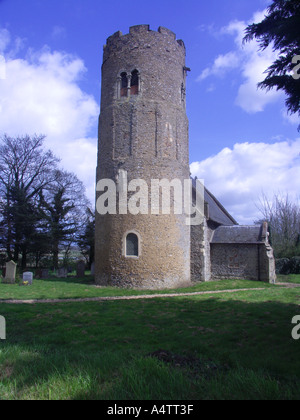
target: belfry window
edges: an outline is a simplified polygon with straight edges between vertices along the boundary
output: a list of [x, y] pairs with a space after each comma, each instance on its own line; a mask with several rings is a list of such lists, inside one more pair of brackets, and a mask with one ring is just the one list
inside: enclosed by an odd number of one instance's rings
[[133, 257], [138, 257], [139, 255], [139, 240], [137, 235], [133, 233], [129, 233], [126, 237], [126, 256]]
[[120, 96], [123, 97], [127, 96], [127, 90], [128, 82], [127, 75], [124, 71], [121, 75]]
[[120, 73], [119, 80], [118, 98], [131, 96], [138, 95], [140, 90], [140, 75], [139, 71], [136, 69], [132, 71], [131, 72], [131, 73], [124, 72]]
[[130, 91], [131, 95], [137, 95], [139, 91], [139, 74], [138, 70], [133, 70], [131, 73], [131, 86]]

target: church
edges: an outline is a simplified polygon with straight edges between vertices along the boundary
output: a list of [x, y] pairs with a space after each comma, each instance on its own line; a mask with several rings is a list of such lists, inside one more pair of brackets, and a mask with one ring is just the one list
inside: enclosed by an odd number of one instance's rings
[[[176, 39], [176, 35], [167, 28], [160, 27], [155, 32], [147, 25], [131, 26], [127, 35], [117, 32], [108, 38], [103, 50], [100, 117], [99, 126], [98, 160], [96, 178], [95, 280], [97, 284], [147, 289], [171, 288], [190, 285], [196, 282], [231, 278], [275, 282], [275, 263], [272, 249], [268, 240], [268, 227], [266, 222], [259, 226], [240, 226], [209, 190], [203, 187], [201, 201], [201, 209], [197, 210], [198, 196], [197, 179], [190, 179], [188, 120], [186, 113], [186, 77], [190, 70], [185, 64], [186, 52], [184, 42]], [[159, 185], [162, 180], [171, 185], [191, 185], [190, 202], [202, 216], [201, 223], [187, 223], [186, 214], [177, 210], [187, 196], [171, 189], [168, 196], [170, 211], [163, 211], [158, 207], [163, 199], [162, 189], [158, 189], [154, 195], [150, 186]]]

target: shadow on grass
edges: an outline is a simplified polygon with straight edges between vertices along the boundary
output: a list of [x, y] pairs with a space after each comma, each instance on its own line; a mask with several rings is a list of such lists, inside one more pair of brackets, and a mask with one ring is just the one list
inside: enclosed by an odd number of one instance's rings
[[[256, 291], [236, 296], [183, 297], [117, 302], [20, 305], [16, 306], [0, 305], [0, 312], [7, 320], [7, 341], [0, 342], [0, 399], [86, 399], [136, 400], [267, 399], [300, 399], [300, 377], [299, 342], [291, 339], [292, 317], [299, 314], [299, 306], [293, 302], [299, 297], [300, 291], [288, 290], [269, 290], [263, 293]], [[158, 351], [173, 357], [165, 359], [154, 356]], [[193, 364], [179, 364], [176, 360], [194, 360]]]

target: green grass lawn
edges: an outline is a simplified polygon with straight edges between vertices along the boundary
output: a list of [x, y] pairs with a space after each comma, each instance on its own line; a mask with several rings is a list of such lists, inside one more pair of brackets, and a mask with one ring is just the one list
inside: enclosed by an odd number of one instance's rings
[[34, 280], [32, 286], [24, 286], [5, 284], [0, 283], [0, 300], [11, 299], [23, 300], [34, 299], [55, 299], [78, 298], [103, 297], [112, 296], [125, 296], [145, 294], [156, 294], [193, 292], [230, 289], [251, 288], [274, 287], [270, 284], [252, 281], [238, 280], [225, 280], [213, 282], [200, 282], [192, 286], [178, 289], [156, 290], [142, 290], [122, 289], [114, 287], [96, 287], [91, 276], [87, 276], [83, 278], [70, 277], [65, 279], [52, 278], [45, 280]]
[[278, 282], [284, 282], [291, 283], [300, 284], [300, 275], [298, 274], [291, 274], [289, 275], [278, 275], [277, 278]]
[[[218, 294], [118, 301], [33, 304], [0, 304], [0, 314], [6, 318], [7, 339], [0, 342], [0, 400], [48, 399], [148, 400], [263, 399], [300, 399], [300, 341], [293, 340], [291, 336], [293, 316], [300, 315], [300, 288], [285, 288], [253, 282], [225, 281], [193, 286], [192, 291], [253, 287], [250, 291]], [[71, 279], [67, 281], [35, 281], [32, 287], [0, 285], [0, 298], [54, 298], [99, 296], [124, 293], [140, 293], [136, 291], [95, 288], [90, 284]], [[263, 285], [267, 290], [254, 290]]]

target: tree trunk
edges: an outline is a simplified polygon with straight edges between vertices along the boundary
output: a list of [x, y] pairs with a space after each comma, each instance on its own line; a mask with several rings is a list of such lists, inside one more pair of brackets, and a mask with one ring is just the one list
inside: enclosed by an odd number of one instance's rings
[[58, 259], [59, 253], [59, 248], [58, 243], [54, 243], [53, 248], [53, 265], [55, 270], [59, 269], [58, 268], [59, 262], [59, 257]]
[[21, 265], [23, 270], [25, 270], [27, 266], [27, 251], [26, 246], [23, 246], [22, 249], [22, 260]]

